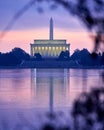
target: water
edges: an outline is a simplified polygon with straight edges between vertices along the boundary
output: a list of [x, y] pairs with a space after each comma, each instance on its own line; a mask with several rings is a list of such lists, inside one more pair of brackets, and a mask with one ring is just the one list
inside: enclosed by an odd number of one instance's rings
[[[71, 109], [72, 107], [73, 101], [79, 96], [81, 92], [85, 91], [89, 91], [94, 87], [103, 86], [101, 75], [102, 70], [92, 69], [89, 70], [85, 69], [33, 69], [13, 69], [9, 70], [0, 70], [0, 125], [1, 123], [0, 128], [3, 129], [16, 129], [17, 125], [18, 127], [17, 123], [23, 122], [21, 123], [25, 125], [27, 121], [27, 123], [29, 128], [33, 126], [31, 125], [34, 125], [30, 123], [35, 121], [36, 126], [37, 126], [44, 122], [43, 119], [42, 115], [47, 111], [62, 111], [64, 112]], [[3, 128], [6, 126], [8, 128]]]

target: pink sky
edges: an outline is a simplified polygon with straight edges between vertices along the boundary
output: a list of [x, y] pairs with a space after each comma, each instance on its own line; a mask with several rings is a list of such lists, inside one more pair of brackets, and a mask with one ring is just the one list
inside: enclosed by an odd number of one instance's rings
[[44, 3], [43, 2], [42, 7], [44, 7], [45, 12], [42, 14], [37, 13], [37, 12], [35, 8], [38, 5], [32, 6], [31, 7], [31, 8], [27, 10], [16, 19], [13, 19], [17, 12], [25, 6], [28, 2], [28, 0], [20, 0], [16, 1], [12, 0], [5, 1], [7, 0], [2, 0], [4, 1], [0, 1], [0, 26], [0, 31], [3, 31], [4, 28], [7, 27], [8, 23], [11, 23], [10, 21], [13, 20], [12, 22], [12, 27], [7, 30], [9, 30], [6, 36], [0, 42], [0, 52], [6, 52], [10, 51], [15, 47], [19, 47], [23, 49], [27, 52], [30, 53], [30, 43], [33, 43], [33, 40], [36, 39], [49, 39], [49, 21], [51, 17], [53, 18], [54, 26], [54, 38], [57, 39], [66, 39], [68, 44], [69, 42], [71, 46], [70, 45], [71, 55], [73, 51], [78, 48], [79, 49], [87, 48], [90, 52], [93, 48], [93, 42], [90, 38], [88, 33], [86, 31], [86, 26], [76, 17], [69, 14], [66, 10], [61, 7], [57, 7], [59, 8], [56, 10], [51, 11], [49, 8], [49, 4]]
[[[0, 40], [0, 52], [7, 52], [14, 48], [15, 47], [19, 47], [23, 49], [27, 52], [30, 53], [30, 43], [33, 43], [33, 40], [36, 39], [48, 39], [49, 37], [49, 29], [47, 28], [36, 28], [38, 29], [31, 30], [27, 30], [9, 31], [6, 35], [2, 40], [1, 42]], [[90, 38], [88, 33], [83, 31], [79, 31], [75, 32], [76, 31], [71, 31], [71, 32], [65, 29], [61, 29], [55, 28], [54, 33], [54, 39], [66, 39], [68, 44], [69, 43], [71, 44], [70, 49], [71, 53], [76, 49], [78, 48], [79, 49], [87, 48], [90, 52], [91, 51], [93, 46], [93, 42]]]

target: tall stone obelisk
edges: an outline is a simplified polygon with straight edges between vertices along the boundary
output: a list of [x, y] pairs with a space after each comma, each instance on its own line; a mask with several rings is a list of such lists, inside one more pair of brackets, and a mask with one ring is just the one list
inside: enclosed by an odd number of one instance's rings
[[50, 40], [53, 40], [53, 19], [51, 17], [50, 22]]

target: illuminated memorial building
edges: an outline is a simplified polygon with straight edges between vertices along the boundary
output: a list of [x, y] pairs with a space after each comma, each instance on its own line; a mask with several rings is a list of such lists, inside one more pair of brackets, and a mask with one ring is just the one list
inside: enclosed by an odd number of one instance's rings
[[31, 55], [34, 56], [34, 54], [39, 53], [43, 56], [41, 57], [49, 58], [47, 57], [51, 58], [54, 58], [59, 56], [62, 51], [67, 51], [65, 50], [69, 51], [69, 55], [70, 53], [70, 44], [68, 44], [67, 45], [66, 40], [61, 39], [57, 40], [58, 39], [54, 40], [53, 37], [53, 21], [51, 17], [50, 22], [50, 36], [49, 40], [40, 40], [42, 39], [38, 40], [34, 40], [34, 43], [29, 45], [31, 46]]

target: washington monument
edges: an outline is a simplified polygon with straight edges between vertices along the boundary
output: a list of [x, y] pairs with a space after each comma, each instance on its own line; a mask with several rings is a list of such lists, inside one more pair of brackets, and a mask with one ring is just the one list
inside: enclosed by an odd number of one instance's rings
[[53, 19], [51, 17], [50, 22], [50, 40], [53, 40]]
[[70, 53], [70, 44], [67, 44], [65, 39], [54, 39], [54, 29], [53, 20], [51, 17], [49, 25], [49, 38], [47, 39], [35, 39], [33, 44], [32, 42], [30, 45], [31, 56], [33, 56], [37, 53], [39, 53], [42, 57], [47, 58], [57, 58], [60, 54], [62, 51], [67, 51], [65, 50], [69, 51], [69, 55]]

